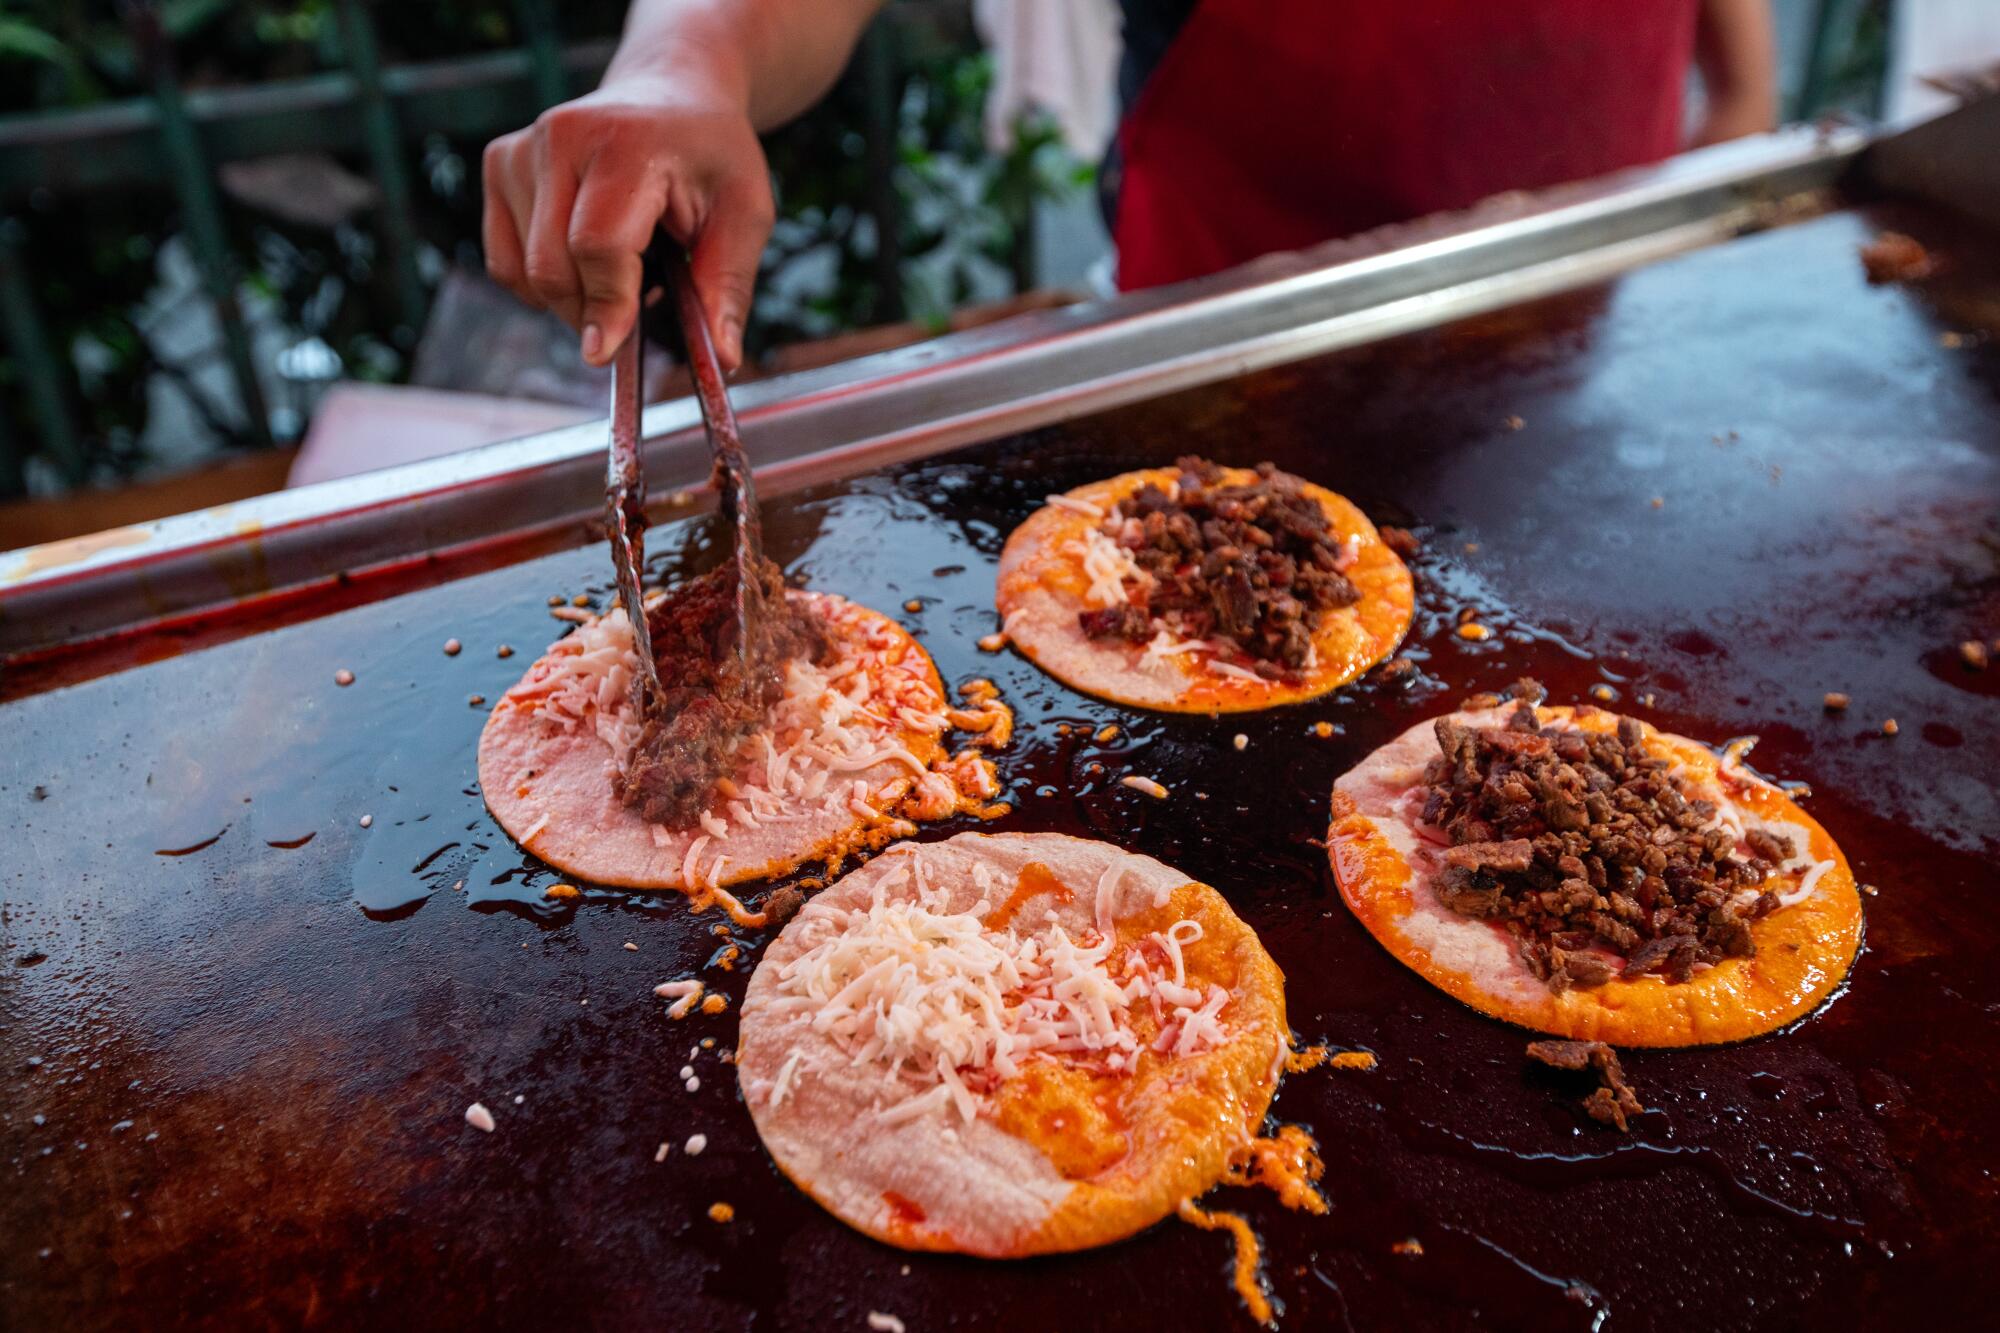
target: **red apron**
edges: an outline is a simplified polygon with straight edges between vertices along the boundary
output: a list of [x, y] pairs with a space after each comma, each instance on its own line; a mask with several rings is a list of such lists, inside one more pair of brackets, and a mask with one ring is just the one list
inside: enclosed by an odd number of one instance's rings
[[1254, 258], [1446, 209], [1464, 208], [1493, 193], [1584, 178], [1671, 155], [1682, 143], [1682, 92], [1692, 57], [1697, 0], [1201, 0], [1132, 105], [1120, 130], [1122, 169], [1115, 226], [1119, 285], [1127, 290], [1198, 277]]

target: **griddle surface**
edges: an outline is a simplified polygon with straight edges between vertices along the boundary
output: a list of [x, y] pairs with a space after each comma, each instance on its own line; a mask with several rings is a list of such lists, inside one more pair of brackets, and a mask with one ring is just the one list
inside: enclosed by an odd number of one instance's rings
[[[1022, 722], [1001, 767], [1017, 810], [994, 827], [1093, 834], [1161, 858], [1221, 888], [1282, 965], [1300, 1037], [1378, 1053], [1379, 1068], [1289, 1076], [1274, 1110], [1318, 1134], [1332, 1215], [1288, 1215], [1265, 1193], [1222, 1191], [1261, 1231], [1285, 1326], [1673, 1328], [1983, 1315], [1994, 1284], [2000, 959], [1993, 901], [2000, 672], [1966, 673], [1953, 645], [2000, 630], [2000, 348], [1940, 345], [1940, 333], [2000, 330], [2000, 290], [1975, 267], [1976, 241], [1914, 216], [1891, 219], [1940, 245], [1957, 269], [1922, 289], [1867, 287], [1855, 251], [1875, 221], [1846, 212], [1652, 267], [1609, 286], [865, 477], [771, 507], [766, 542], [793, 574], [896, 615], [931, 648], [949, 684], [990, 674]], [[594, 892], [559, 910], [540, 899], [553, 877], [500, 836], [472, 785], [482, 710], [555, 634], [548, 595], [608, 591], [609, 565], [595, 548], [550, 557], [24, 699], [0, 708], [0, 933], [0, 1324], [17, 1329], [268, 1323], [855, 1327], [881, 1309], [910, 1327], [1242, 1327], [1225, 1239], [1172, 1222], [1098, 1253], [1006, 1265], [900, 1253], [848, 1231], [780, 1179], [758, 1144], [728, 1067], [702, 1051], [695, 1094], [676, 1075], [702, 1037], [729, 1047], [748, 966], [705, 971], [731, 1013], [669, 1022], [651, 986], [703, 967], [723, 942], [677, 899]], [[1531, 672], [1567, 702], [1606, 682], [1637, 715], [1710, 742], [1756, 732], [1755, 766], [1814, 788], [1809, 804], [1869, 884], [1867, 946], [1843, 995], [1788, 1033], [1733, 1048], [1628, 1055], [1647, 1113], [1627, 1138], [1583, 1118], [1576, 1087], [1523, 1063], [1524, 1035], [1458, 1006], [1391, 960], [1348, 916], [1317, 847], [1332, 779], [1405, 726]], [[999, 544], [1045, 493], [1194, 450], [1231, 463], [1271, 458], [1424, 535], [1410, 688], [1365, 684], [1311, 706], [1218, 722], [1142, 715], [1070, 694], [1017, 657], [981, 654]], [[706, 520], [657, 531], [670, 572], [717, 560]], [[1500, 633], [1474, 645], [1450, 632], [1467, 606]], [[1164, 803], [1114, 785], [1127, 772], [1166, 782]], [[461, 1118], [475, 1098], [499, 1121], [487, 1136]], [[1821, 711], [1825, 690], [1852, 694], [1846, 716]]]

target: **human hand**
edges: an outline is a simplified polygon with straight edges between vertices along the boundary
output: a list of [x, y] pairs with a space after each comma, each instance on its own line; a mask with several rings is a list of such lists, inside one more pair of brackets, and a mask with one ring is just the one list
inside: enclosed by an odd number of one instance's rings
[[637, 320], [642, 254], [658, 229], [690, 247], [692, 272], [707, 311], [717, 352], [726, 370], [737, 367], [761, 253], [774, 219], [767, 164], [742, 98], [708, 71], [684, 70], [619, 79], [580, 99], [546, 110], [532, 126], [492, 141], [484, 153], [484, 236], [488, 270], [495, 279], [529, 304], [550, 310], [580, 330], [582, 357], [592, 365], [607, 365]]

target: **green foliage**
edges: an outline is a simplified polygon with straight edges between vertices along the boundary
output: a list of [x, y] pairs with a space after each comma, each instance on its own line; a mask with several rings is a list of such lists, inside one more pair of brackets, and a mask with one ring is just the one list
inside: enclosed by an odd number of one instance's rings
[[[983, 146], [981, 114], [993, 71], [973, 46], [966, 7], [954, 0], [896, 4], [851, 69], [822, 106], [768, 141], [781, 212], [747, 337], [752, 352], [909, 316], [937, 325], [971, 293], [1004, 290], [1025, 275], [1034, 204], [1089, 179], [1046, 126], [1026, 126], [1012, 152], [994, 156]], [[148, 464], [139, 446], [154, 391], [175, 384], [226, 443], [245, 444], [249, 435], [195, 386], [195, 374], [219, 346], [186, 365], [162, 363], [142, 335], [159, 280], [160, 255], [178, 233], [176, 201], [165, 187], [86, 197], [36, 196], [20, 214], [29, 265], [54, 344], [75, 362], [84, 435], [98, 476], [126, 475]], [[394, 380], [408, 373], [407, 355], [387, 337], [398, 321], [392, 278], [368, 219], [329, 231], [261, 215], [224, 197], [229, 240], [250, 299], [274, 307], [285, 327], [325, 338], [355, 377]], [[0, 112], [63, 109], [146, 94], [134, 42], [115, 5], [58, 0], [0, 0]], [[184, 87], [252, 83], [340, 69], [338, 0], [156, 0]], [[385, 64], [444, 58], [517, 45], [520, 8], [510, 0], [432, 0], [371, 5]], [[478, 158], [484, 143], [431, 136], [413, 151], [416, 224], [425, 246], [446, 264], [480, 267]], [[623, 18], [624, 0], [561, 0], [553, 5], [567, 42], [615, 35]], [[0, 363], [0, 413], [27, 420], [15, 369]], [[368, 165], [358, 155], [343, 165], [365, 177]]]
[[[766, 150], [777, 186], [779, 222], [765, 257], [763, 291], [746, 335], [753, 350], [906, 317], [936, 326], [981, 290], [1022, 288], [1031, 275], [1033, 208], [1089, 184], [1094, 170], [1067, 153], [1053, 127], [1039, 120], [1020, 125], [1012, 149], [996, 156], [984, 143], [983, 111], [994, 77], [989, 56], [922, 29], [891, 30], [897, 49], [871, 53], [867, 47], [819, 110], [770, 138]], [[874, 230], [877, 212], [894, 218], [898, 279], [892, 288], [882, 281], [882, 239]], [[870, 132], [890, 139], [872, 146], [892, 163], [890, 197], [871, 201]], [[786, 275], [817, 274], [805, 297], [794, 297]], [[873, 74], [887, 83], [870, 94], [869, 58], [885, 62]]]

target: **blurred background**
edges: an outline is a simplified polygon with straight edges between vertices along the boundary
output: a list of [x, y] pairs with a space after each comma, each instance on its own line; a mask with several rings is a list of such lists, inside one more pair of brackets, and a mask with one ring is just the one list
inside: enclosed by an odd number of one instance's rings
[[[602, 416], [604, 381], [577, 358], [573, 334], [487, 283], [479, 250], [479, 155], [486, 141], [596, 84], [624, 13], [619, 0], [154, 0], [150, 3], [0, 0], [0, 550], [45, 541]], [[780, 212], [747, 336], [750, 376], [830, 362], [1104, 290], [1108, 244], [1092, 184], [1112, 121], [1119, 30], [1113, 0], [892, 0], [870, 30], [846, 75], [820, 107], [766, 142]], [[1785, 119], [1896, 114], [1930, 96], [1916, 74], [1949, 63], [1966, 25], [1996, 26], [1994, 0], [1777, 0]], [[668, 372], [652, 396], [676, 391]]]

